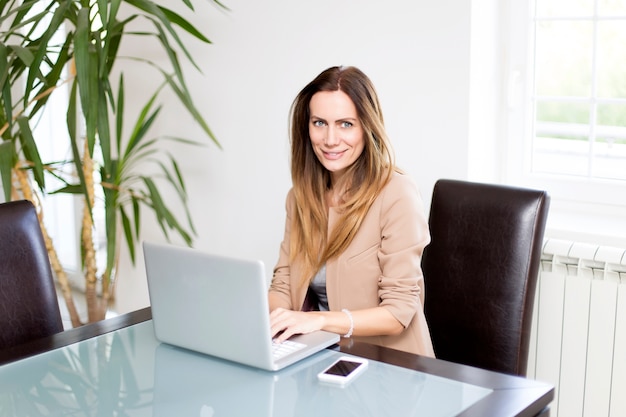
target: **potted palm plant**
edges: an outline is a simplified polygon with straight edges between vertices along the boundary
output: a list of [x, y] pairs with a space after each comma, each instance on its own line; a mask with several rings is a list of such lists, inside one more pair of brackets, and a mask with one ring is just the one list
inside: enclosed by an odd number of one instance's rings
[[[175, 136], [152, 136], [150, 128], [160, 115], [159, 93], [168, 88], [202, 129], [209, 141], [220, 145], [191, 98], [179, 60], [180, 54], [198, 68], [180, 36], [184, 32], [197, 42], [211, 42], [180, 14], [151, 0], [0, 0], [0, 177], [5, 200], [28, 199], [41, 209], [39, 201], [54, 193], [69, 193], [81, 197], [83, 209], [79, 240], [87, 306], [87, 322], [103, 319], [114, 291], [115, 273], [120, 247], [125, 246], [134, 262], [136, 244], [141, 233], [140, 219], [145, 211], [153, 213], [165, 235], [177, 234], [190, 246], [195, 232], [187, 208], [187, 197], [184, 180], [175, 158], [161, 147], [162, 142], [168, 140], [192, 144], [200, 143]], [[147, 93], [144, 106], [128, 128], [129, 112], [125, 110], [125, 75], [116, 70], [115, 63], [122, 58], [120, 48], [124, 38], [143, 37], [159, 46], [170, 64], [168, 70], [141, 56], [127, 57], [141, 65], [145, 65], [160, 73], [160, 83]], [[42, 160], [32, 126], [35, 119], [47, 106], [51, 97], [62, 89], [69, 90], [65, 119], [72, 157], [61, 161]], [[85, 321], [78, 314], [66, 273], [39, 213], [40, 221], [53, 267], [74, 327]], [[98, 203], [104, 204], [106, 244], [104, 268], [98, 271], [94, 243], [94, 209]], [[173, 203], [184, 208], [186, 215], [182, 220], [175, 216], [171, 200], [165, 201], [162, 190], [164, 186], [173, 187], [179, 200]], [[138, 165], [152, 163], [164, 179], [160, 182], [138, 170]], [[182, 0], [182, 4], [193, 11], [191, 0]], [[218, 0], [211, 0], [219, 8], [225, 8]], [[103, 196], [101, 203], [95, 201], [95, 194]], [[51, 188], [49, 178], [54, 178], [55, 186]]]

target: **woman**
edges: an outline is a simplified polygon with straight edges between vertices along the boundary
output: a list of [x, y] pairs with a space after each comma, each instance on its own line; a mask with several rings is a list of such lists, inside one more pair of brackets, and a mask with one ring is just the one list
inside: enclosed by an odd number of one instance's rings
[[286, 205], [287, 214], [284, 238], [268, 295], [273, 336], [282, 341], [294, 334], [307, 333], [321, 329], [363, 341], [422, 355], [434, 356], [428, 329], [423, 312], [424, 290], [420, 261], [423, 249], [431, 241], [419, 193], [413, 181], [395, 167], [391, 149], [384, 127], [383, 118], [376, 92], [368, 77], [355, 67], [332, 67], [322, 72], [298, 94], [291, 108], [291, 170], [293, 187], [288, 194]]

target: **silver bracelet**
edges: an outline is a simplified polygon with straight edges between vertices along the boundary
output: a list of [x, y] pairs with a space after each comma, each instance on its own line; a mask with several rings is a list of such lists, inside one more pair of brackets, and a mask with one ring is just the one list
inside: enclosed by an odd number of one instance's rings
[[354, 328], [354, 324], [353, 317], [351, 313], [348, 309], [342, 309], [341, 311], [347, 315], [349, 319], [350, 323], [350, 327], [348, 332], [342, 337], [346, 338], [350, 338], [352, 335]]

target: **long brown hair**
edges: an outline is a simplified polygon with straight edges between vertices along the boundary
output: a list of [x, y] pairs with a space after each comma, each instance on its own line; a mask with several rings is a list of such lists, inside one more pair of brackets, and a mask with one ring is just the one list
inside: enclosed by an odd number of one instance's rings
[[[298, 259], [302, 264], [302, 284], [308, 284], [320, 267], [343, 252], [351, 243], [371, 205], [389, 180], [395, 168], [393, 153], [385, 130], [382, 112], [376, 92], [369, 78], [356, 67], [331, 67], [321, 73], [299, 92], [291, 106], [291, 171], [296, 210], [292, 218], [290, 242], [290, 261]], [[309, 103], [314, 94], [321, 91], [341, 91], [348, 95], [356, 107], [358, 119], [363, 128], [365, 145], [362, 154], [346, 172], [350, 181], [338, 208], [340, 216], [333, 230], [328, 234], [328, 208], [324, 194], [331, 188], [330, 174], [319, 161], [314, 152], [309, 135], [310, 113]]]

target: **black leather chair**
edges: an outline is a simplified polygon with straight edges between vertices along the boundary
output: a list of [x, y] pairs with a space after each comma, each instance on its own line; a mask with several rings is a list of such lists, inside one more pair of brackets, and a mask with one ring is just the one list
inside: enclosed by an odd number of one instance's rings
[[17, 201], [0, 204], [0, 350], [63, 331], [63, 325], [47, 251], [34, 206], [29, 201]]
[[425, 314], [430, 327], [435, 354], [438, 358], [490, 370], [525, 376], [527, 364], [533, 306], [544, 233], [549, 207], [549, 196], [543, 191], [451, 180], [439, 180], [434, 187], [429, 219], [432, 241], [425, 249], [422, 260], [425, 283]]

